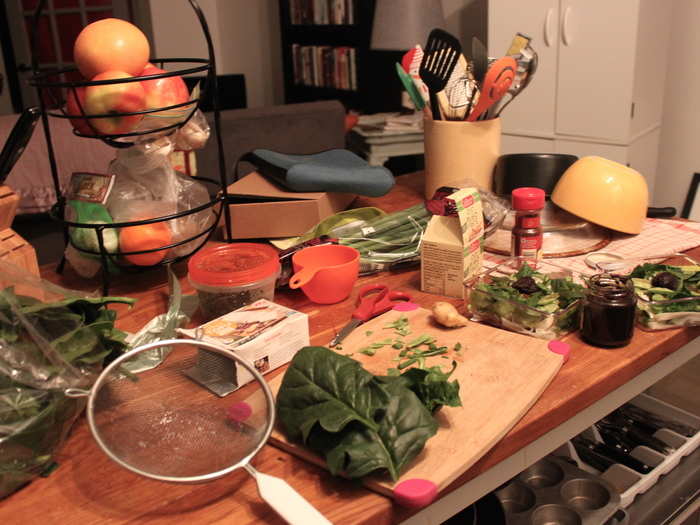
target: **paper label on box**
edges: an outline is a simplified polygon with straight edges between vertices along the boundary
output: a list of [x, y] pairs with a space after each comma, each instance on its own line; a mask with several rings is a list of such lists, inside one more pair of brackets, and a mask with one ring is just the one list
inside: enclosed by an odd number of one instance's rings
[[421, 249], [421, 289], [426, 292], [455, 297], [462, 297], [463, 291], [464, 269], [464, 258], [459, 249], [432, 242], [423, 242]]
[[83, 172], [74, 172], [71, 176], [68, 189], [66, 193], [66, 199], [71, 200], [96, 203], [104, 205], [107, 201], [115, 180], [114, 174], [103, 174]]
[[[275, 369], [284, 364], [288, 363], [298, 350], [309, 344], [308, 315], [282, 306], [262, 298], [257, 301], [193, 329], [179, 329], [178, 333], [186, 337], [225, 346], [249, 362], [262, 374]], [[253, 375], [240, 365], [236, 370], [236, 383], [239, 387], [253, 380]]]
[[483, 237], [484, 229], [482, 200], [479, 192], [477, 188], [464, 188], [450, 195], [447, 199], [454, 202], [462, 232], [463, 242], [464, 246], [468, 245], [475, 239]]

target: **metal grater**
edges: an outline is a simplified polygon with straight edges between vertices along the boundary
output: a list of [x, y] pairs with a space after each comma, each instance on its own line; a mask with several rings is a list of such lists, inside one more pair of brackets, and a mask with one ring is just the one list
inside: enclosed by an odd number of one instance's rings
[[182, 372], [192, 380], [208, 389], [220, 397], [224, 397], [239, 388], [236, 379], [236, 363], [231, 359], [219, 353], [199, 348], [197, 356], [197, 361], [196, 365]]

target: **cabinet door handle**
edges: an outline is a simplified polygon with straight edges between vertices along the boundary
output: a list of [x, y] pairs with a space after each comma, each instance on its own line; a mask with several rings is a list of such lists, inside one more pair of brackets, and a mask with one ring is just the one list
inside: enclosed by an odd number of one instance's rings
[[569, 34], [569, 17], [572, 10], [572, 6], [566, 6], [562, 19], [562, 27], [561, 31], [562, 39], [564, 45], [570, 45], [572, 40]]
[[554, 13], [554, 8], [549, 8], [546, 15], [545, 19], [544, 28], [544, 42], [547, 47], [551, 47], [553, 41], [552, 32], [552, 25]]

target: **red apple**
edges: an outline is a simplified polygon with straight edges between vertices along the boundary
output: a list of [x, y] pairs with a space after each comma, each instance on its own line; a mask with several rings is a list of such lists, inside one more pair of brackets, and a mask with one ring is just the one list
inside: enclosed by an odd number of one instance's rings
[[147, 38], [139, 28], [123, 19], [107, 18], [89, 24], [80, 32], [74, 44], [73, 57], [79, 70], [85, 78], [91, 78], [106, 71], [123, 71], [133, 76], [138, 75], [148, 63], [150, 48]]
[[[127, 133], [134, 129], [142, 119], [143, 115], [135, 115], [125, 116], [119, 114], [141, 111], [145, 109], [145, 92], [140, 82], [135, 81], [131, 82], [101, 85], [90, 85], [85, 88], [85, 109], [87, 115], [100, 115], [115, 114], [111, 117], [93, 118], [89, 119], [90, 124], [98, 131], [105, 134], [118, 134]], [[108, 71], [95, 76], [92, 81], [133, 78], [127, 73], [120, 71]]]
[[[149, 80], [145, 80], [141, 82], [146, 94], [146, 109], [155, 109], [167, 107], [186, 102], [189, 100], [189, 93], [186, 85], [181, 76], [173, 76]], [[140, 74], [140, 76], [145, 76], [166, 73], [166, 71], [156, 67], [149, 63]], [[183, 107], [177, 109], [185, 109], [185, 105]]]
[[[81, 86], [74, 89], [68, 87], [66, 101], [66, 114], [70, 116], [81, 116], [87, 114], [87, 111], [85, 101], [85, 87]], [[74, 129], [84, 135], [95, 135], [95, 133], [88, 123], [86, 119], [82, 118], [71, 118], [70, 121]]]

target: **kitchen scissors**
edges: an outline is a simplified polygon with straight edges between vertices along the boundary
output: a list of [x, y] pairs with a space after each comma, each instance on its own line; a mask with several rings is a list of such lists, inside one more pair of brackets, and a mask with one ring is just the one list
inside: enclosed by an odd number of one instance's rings
[[361, 324], [375, 317], [392, 309], [398, 304], [405, 301], [411, 301], [413, 297], [403, 292], [390, 290], [387, 285], [375, 284], [369, 284], [362, 287], [359, 292], [356, 305], [357, 307], [352, 314], [351, 319], [333, 339], [328, 346], [333, 347], [339, 344], [350, 333]]

